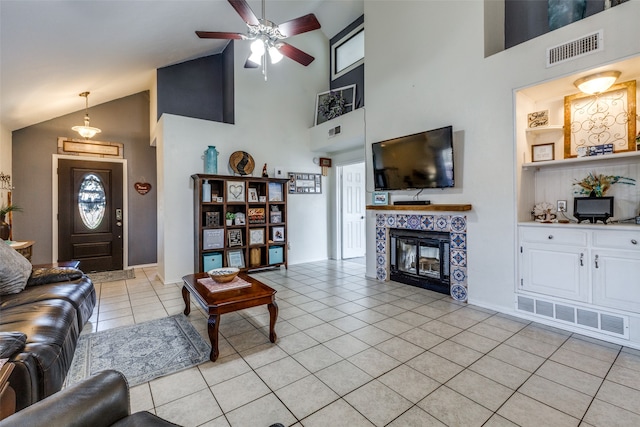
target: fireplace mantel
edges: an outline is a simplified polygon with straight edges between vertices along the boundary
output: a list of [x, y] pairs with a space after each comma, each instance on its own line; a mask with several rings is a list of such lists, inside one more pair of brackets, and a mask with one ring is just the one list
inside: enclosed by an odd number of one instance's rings
[[473, 208], [471, 204], [431, 204], [427, 205], [369, 205], [365, 208], [368, 210], [382, 210], [391, 211], [395, 210], [404, 211], [451, 211], [456, 212], [465, 211], [469, 211]]

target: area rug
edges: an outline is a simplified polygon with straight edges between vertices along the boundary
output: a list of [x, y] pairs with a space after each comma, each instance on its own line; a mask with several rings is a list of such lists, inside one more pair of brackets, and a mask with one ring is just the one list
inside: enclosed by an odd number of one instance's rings
[[93, 273], [89, 273], [87, 274], [91, 279], [94, 283], [98, 283], [115, 281], [120, 280], [131, 279], [135, 278], [135, 273], [133, 268], [125, 270], [108, 271]]
[[194, 366], [209, 360], [210, 346], [195, 329], [183, 314], [154, 320], [134, 325], [116, 328], [80, 336], [73, 361], [65, 382], [65, 387], [73, 384], [99, 371], [106, 369], [114, 369], [123, 373], [132, 386]]

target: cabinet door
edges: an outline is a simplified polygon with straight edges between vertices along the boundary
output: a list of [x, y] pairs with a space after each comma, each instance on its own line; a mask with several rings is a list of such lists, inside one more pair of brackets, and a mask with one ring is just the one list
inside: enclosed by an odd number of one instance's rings
[[551, 296], [586, 302], [589, 298], [588, 279], [587, 252], [586, 248], [556, 245], [529, 243], [522, 243], [521, 268], [522, 274], [520, 286], [521, 290], [539, 293]]
[[595, 250], [592, 261], [594, 292], [594, 303], [602, 306], [640, 313], [640, 252], [635, 251], [605, 250]]

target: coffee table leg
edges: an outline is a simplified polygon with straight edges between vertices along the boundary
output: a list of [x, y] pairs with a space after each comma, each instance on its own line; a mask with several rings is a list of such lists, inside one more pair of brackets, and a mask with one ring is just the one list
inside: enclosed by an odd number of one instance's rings
[[275, 324], [277, 319], [278, 311], [278, 307], [275, 301], [271, 302], [273, 303], [268, 304], [268, 308], [270, 315], [270, 329], [269, 336], [270, 342], [275, 343], [277, 338], [277, 336], [275, 330]]
[[188, 316], [190, 313], [190, 295], [188, 290], [186, 286], [183, 286], [182, 290], [182, 294], [185, 305], [184, 315]]
[[220, 315], [211, 314], [208, 319], [208, 333], [211, 344], [212, 349], [210, 355], [210, 361], [215, 362], [219, 356], [218, 341], [218, 332], [220, 319]]

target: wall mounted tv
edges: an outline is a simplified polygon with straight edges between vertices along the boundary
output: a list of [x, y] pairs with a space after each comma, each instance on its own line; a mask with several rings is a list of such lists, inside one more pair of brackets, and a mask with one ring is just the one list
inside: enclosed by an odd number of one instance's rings
[[452, 125], [441, 128], [379, 142], [372, 144], [374, 181], [376, 190], [398, 190], [454, 187], [454, 170]]

